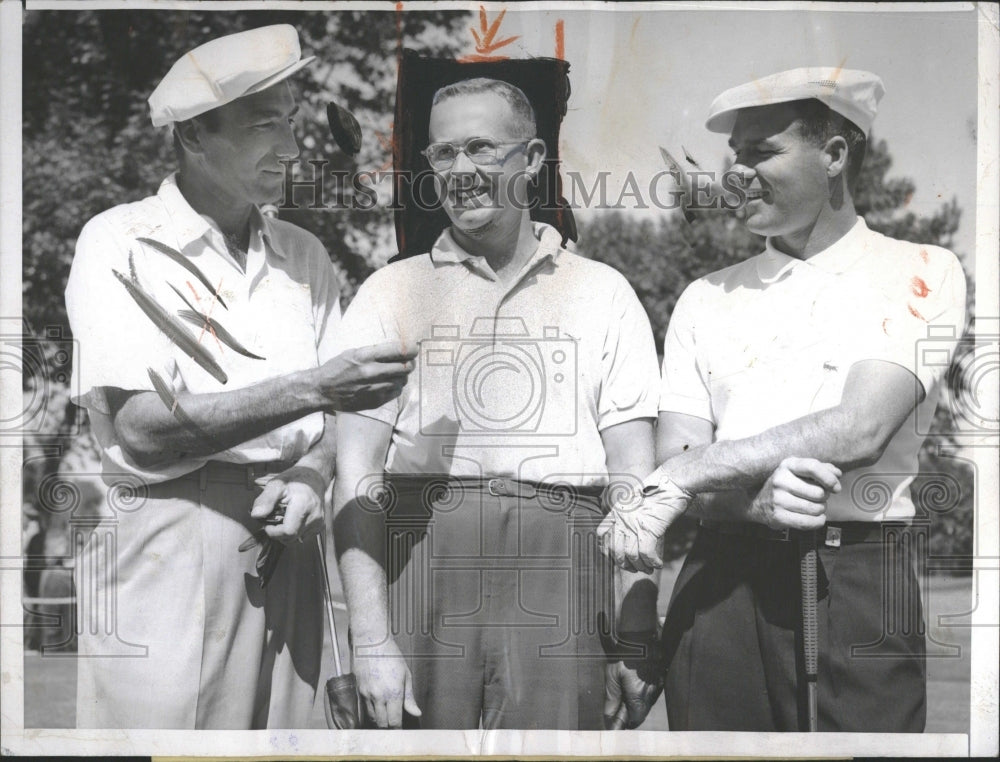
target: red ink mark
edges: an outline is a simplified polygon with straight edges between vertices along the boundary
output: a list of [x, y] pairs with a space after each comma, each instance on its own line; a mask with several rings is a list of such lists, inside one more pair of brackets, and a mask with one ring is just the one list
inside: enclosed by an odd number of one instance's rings
[[928, 263], [929, 259], [928, 255], [925, 249], [921, 248], [920, 252], [919, 253], [921, 260], [926, 264]]
[[911, 280], [911, 291], [919, 298], [924, 298], [929, 294], [930, 290], [926, 283], [921, 278], [914, 276]]
[[555, 31], [555, 57], [561, 60], [565, 60], [565, 46], [564, 21], [561, 19], [556, 22]]
[[[222, 353], [222, 346], [210, 322], [206, 319], [199, 335], [197, 343], [201, 344], [206, 329], [210, 332]], [[199, 307], [201, 306], [201, 301], [196, 291], [190, 281], [185, 281], [187, 285], [192, 292]], [[212, 301], [206, 314], [206, 318], [210, 316], [216, 300], [214, 294]], [[221, 288], [222, 282], [220, 278], [219, 288], [216, 289], [217, 293]]]
[[[401, 84], [400, 78], [403, 50], [402, 16], [403, 8], [403, 2], [397, 2], [395, 6], [395, 18], [397, 43], [396, 48], [396, 83]], [[401, 136], [396, 133], [394, 129], [394, 125], [390, 125], [390, 144], [391, 148], [389, 165], [395, 162], [395, 158], [402, 155], [402, 151]], [[379, 139], [381, 143], [381, 137]]]
[[927, 322], [926, 320], [912, 305], [908, 304], [907, 306], [911, 314], [915, 317], [925, 322]]
[[389, 126], [388, 135], [377, 130], [375, 132], [376, 138], [382, 149], [389, 153], [389, 159], [378, 166], [375, 172], [380, 173], [385, 171], [392, 167], [395, 145], [395, 140], [394, 123], [391, 122]]
[[496, 41], [494, 40], [507, 10], [502, 10], [498, 16], [490, 23], [484, 6], [480, 6], [480, 29], [470, 28], [476, 43], [476, 54], [471, 55], [458, 59], [461, 63], [507, 60], [507, 56], [495, 55], [495, 51], [510, 44], [520, 37], [514, 36]]
[[396, 53], [397, 75], [397, 82], [401, 66], [401, 62], [403, 46], [402, 25], [402, 19], [403, 3], [398, 1], [395, 5], [396, 14], [395, 15], [396, 37]]
[[884, 334], [888, 335], [887, 324], [889, 322], [889, 318], [885, 318], [882, 322], [882, 329]]

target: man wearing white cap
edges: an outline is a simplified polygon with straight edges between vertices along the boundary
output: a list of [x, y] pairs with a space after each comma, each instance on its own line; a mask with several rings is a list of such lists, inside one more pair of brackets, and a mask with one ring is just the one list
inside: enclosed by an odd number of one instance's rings
[[646, 498], [639, 510], [616, 509], [603, 526], [605, 547], [620, 564], [644, 569], [660, 565], [656, 544], [669, 524], [684, 511], [701, 519], [699, 533], [675, 586], [664, 632], [668, 666], [666, 694], [671, 730], [795, 730], [807, 727], [801, 641], [798, 534], [812, 530], [819, 544], [818, 605], [818, 729], [881, 732], [923, 730], [926, 710], [926, 657], [919, 595], [906, 528], [916, 511], [908, 489], [918, 469], [917, 411], [930, 417], [936, 404], [942, 368], [920, 364], [916, 343], [933, 330], [943, 351], [953, 347], [964, 325], [965, 279], [955, 255], [944, 249], [898, 241], [870, 230], [855, 212], [853, 194], [883, 82], [868, 72], [819, 68], [788, 71], [728, 90], [713, 102], [707, 127], [730, 136], [747, 227], [768, 239], [763, 253], [692, 283], [673, 311], [665, 342], [657, 444], [659, 467], [647, 480]]
[[233, 729], [307, 726], [318, 684], [323, 637], [322, 602], [315, 537], [322, 530], [324, 495], [334, 472], [334, 411], [377, 406], [399, 394], [413, 358], [397, 345], [362, 348], [335, 356], [331, 348], [340, 317], [339, 287], [327, 253], [316, 237], [290, 224], [262, 216], [258, 207], [281, 196], [284, 160], [299, 154], [291, 125], [296, 106], [286, 79], [314, 59], [302, 59], [296, 30], [281, 24], [208, 41], [179, 59], [149, 98], [153, 126], [171, 125], [180, 171], [164, 180], [155, 196], [106, 211], [89, 222], [80, 235], [66, 293], [68, 314], [77, 344], [73, 380], [102, 448], [102, 476], [111, 488], [106, 505], [113, 542], [92, 540], [77, 563], [81, 621], [77, 719], [80, 727]]

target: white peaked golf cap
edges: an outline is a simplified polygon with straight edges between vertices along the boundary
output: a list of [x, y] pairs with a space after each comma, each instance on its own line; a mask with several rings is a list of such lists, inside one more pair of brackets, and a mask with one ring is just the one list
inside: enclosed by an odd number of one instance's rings
[[728, 134], [732, 132], [738, 111], [742, 109], [809, 99], [816, 99], [853, 123], [867, 135], [876, 114], [878, 103], [885, 91], [882, 80], [870, 72], [832, 67], [810, 67], [784, 71], [726, 90], [713, 101], [706, 126], [710, 131]]
[[297, 31], [290, 25], [283, 24], [264, 27], [225, 36], [205, 43], [187, 53], [176, 62], [148, 98], [153, 127], [158, 127], [189, 119], [248, 95], [261, 91], [285, 79], [315, 60], [314, 56], [302, 58]]

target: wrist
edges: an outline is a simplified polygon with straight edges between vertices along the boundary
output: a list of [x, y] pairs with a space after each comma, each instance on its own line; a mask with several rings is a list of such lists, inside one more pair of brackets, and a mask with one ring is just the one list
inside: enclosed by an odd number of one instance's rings
[[659, 630], [655, 629], [644, 629], [632, 631], [622, 630], [616, 632], [612, 644], [612, 650], [607, 655], [610, 661], [621, 661], [627, 667], [631, 669], [647, 668], [651, 665], [658, 665], [662, 656], [662, 649]]
[[286, 472], [291, 480], [297, 481], [307, 485], [313, 489], [321, 499], [325, 494], [330, 482], [319, 469], [300, 460], [298, 463]]
[[677, 482], [670, 473], [665, 470], [664, 466], [660, 466], [649, 475], [643, 482], [643, 493], [648, 494], [651, 492], [667, 492], [669, 496], [691, 501], [697, 496], [692, 492]]
[[301, 402], [303, 415], [324, 409], [326, 402], [320, 391], [320, 380], [317, 368], [310, 368], [291, 374], [288, 385], [292, 395]]
[[385, 642], [390, 639], [390, 635], [388, 634], [387, 623], [380, 623], [369, 620], [358, 622], [352, 622], [349, 628], [349, 637], [351, 646], [354, 650], [359, 647], [369, 647], [376, 646]]

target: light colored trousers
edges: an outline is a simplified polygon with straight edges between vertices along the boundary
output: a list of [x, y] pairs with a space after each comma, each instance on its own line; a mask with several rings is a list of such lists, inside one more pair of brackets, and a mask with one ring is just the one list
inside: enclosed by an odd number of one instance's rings
[[323, 602], [316, 542], [288, 545], [268, 586], [261, 590], [255, 568], [257, 548], [241, 553], [237, 549], [261, 525], [248, 515], [259, 490], [252, 479], [267, 472], [265, 466], [246, 467], [213, 462], [191, 475], [151, 487], [132, 501], [109, 491], [109, 518], [95, 528], [77, 561], [76, 577], [80, 628], [78, 663], [77, 726], [83, 728], [179, 728], [244, 729], [308, 727], [319, 680], [323, 638]]

